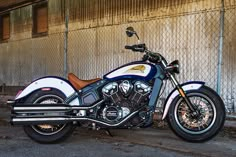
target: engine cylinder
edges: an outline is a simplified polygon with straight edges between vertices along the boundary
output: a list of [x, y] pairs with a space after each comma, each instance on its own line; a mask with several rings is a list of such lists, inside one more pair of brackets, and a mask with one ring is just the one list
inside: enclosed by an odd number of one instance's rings
[[122, 81], [112, 82], [104, 86], [102, 90], [104, 98], [107, 99], [106, 104], [102, 110], [102, 118], [107, 121], [112, 122], [117, 122], [121, 120], [127, 116], [131, 113], [139, 109], [140, 105], [144, 105], [148, 103], [147, 99], [149, 99], [149, 95], [151, 91], [151, 87], [148, 83], [141, 81], [120, 80]]

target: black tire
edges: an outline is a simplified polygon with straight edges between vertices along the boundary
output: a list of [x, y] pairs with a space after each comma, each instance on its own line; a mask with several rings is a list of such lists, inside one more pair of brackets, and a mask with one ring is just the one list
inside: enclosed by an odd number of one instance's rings
[[[56, 143], [60, 141], [64, 140], [70, 135], [71, 135], [75, 127], [73, 124], [69, 123], [65, 124], [59, 125], [46, 125], [48, 124], [42, 125], [38, 125], [24, 126], [24, 130], [27, 135], [33, 140], [39, 143]], [[43, 100], [46, 101], [50, 99], [52, 101], [58, 101], [54, 104], [56, 105], [56, 103], [63, 103], [65, 99], [65, 95], [59, 91], [57, 90], [43, 91], [39, 90], [41, 91], [37, 91], [28, 97], [26, 101], [24, 102], [29, 103], [39, 103], [43, 101]], [[49, 131], [50, 127], [52, 127], [51, 132]], [[47, 127], [45, 128], [41, 127], [43, 126]], [[53, 126], [55, 129], [57, 130], [53, 130]]]
[[185, 140], [191, 142], [203, 142], [208, 140], [212, 138], [217, 135], [222, 128], [224, 124], [225, 118], [225, 108], [224, 104], [222, 100], [215, 91], [208, 87], [204, 86], [198, 90], [193, 90], [186, 93], [192, 103], [199, 107], [199, 110], [201, 110], [201, 116], [195, 119], [188, 114], [189, 110], [187, 106], [182, 97], [179, 96], [174, 99], [169, 109], [168, 117], [167, 117], [169, 125], [176, 135]]

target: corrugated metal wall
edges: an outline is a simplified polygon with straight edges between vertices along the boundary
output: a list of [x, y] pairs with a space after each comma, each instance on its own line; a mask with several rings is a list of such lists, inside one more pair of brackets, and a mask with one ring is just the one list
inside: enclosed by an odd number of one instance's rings
[[222, 73], [222, 80], [221, 85], [222, 87], [221, 92], [225, 102], [229, 107], [228, 110], [236, 112], [236, 15], [236, 6], [235, 8], [236, 3], [234, 0], [230, 3], [234, 5], [226, 7], [225, 14], [225, 23], [224, 42], [223, 56]]
[[[181, 73], [178, 77], [181, 82], [192, 80], [201, 80], [206, 81], [208, 85], [215, 89], [216, 88], [219, 39], [220, 23], [220, 14], [221, 0], [113, 0], [49, 0], [49, 36], [40, 38], [31, 38], [32, 32], [32, 6], [25, 7], [11, 12], [12, 31], [10, 42], [0, 44], [0, 83], [5, 83], [8, 85], [23, 85], [28, 83], [33, 79], [47, 75], [54, 75], [63, 76], [64, 33], [65, 29], [64, 23], [65, 15], [65, 10], [69, 8], [70, 21], [69, 25], [68, 48], [68, 71], [73, 72], [83, 79], [88, 79], [96, 77], [102, 77], [103, 74], [120, 65], [140, 58], [141, 54], [134, 53], [124, 50], [124, 45], [137, 42], [134, 38], [127, 38], [125, 34], [125, 30], [127, 26], [133, 26], [150, 49], [161, 52], [170, 61], [175, 59], [179, 59], [181, 63]], [[236, 46], [235, 41], [235, 12], [236, 0], [225, 0], [225, 15], [226, 19], [225, 24], [225, 35], [223, 61], [222, 86], [222, 95], [229, 109], [233, 109], [235, 105], [236, 71], [235, 73], [236, 64], [235, 51]], [[164, 97], [168, 94], [164, 92]]]
[[79, 23], [79, 28], [87, 28], [108, 25], [112, 25], [130, 22], [141, 21], [154, 18], [154, 19], [158, 18], [162, 18], [168, 16], [177, 16], [185, 14], [192, 14], [196, 12], [209, 10], [213, 10], [218, 8], [222, 5], [220, 0], [88, 0], [90, 1], [84, 0], [69, 0], [70, 14], [70, 19]]
[[30, 83], [34, 79], [47, 75], [56, 75], [63, 76], [63, 61], [64, 39], [64, 18], [63, 20], [64, 12], [64, 0], [62, 1], [49, 1], [49, 27], [50, 27], [48, 36], [39, 38], [32, 38], [32, 6], [23, 7], [23, 8], [15, 10], [10, 12], [11, 20], [11, 35], [10, 40], [6, 43], [0, 43], [0, 84], [4, 83], [9, 86], [14, 85], [12, 86], [24, 85]]

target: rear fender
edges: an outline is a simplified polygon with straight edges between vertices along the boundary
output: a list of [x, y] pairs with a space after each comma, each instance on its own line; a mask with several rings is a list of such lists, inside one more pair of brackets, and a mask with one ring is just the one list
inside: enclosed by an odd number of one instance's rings
[[[76, 93], [76, 91], [70, 83], [66, 80], [62, 78], [56, 77], [50, 77], [52, 76], [48, 77], [41, 78], [33, 82], [26, 87], [20, 94], [16, 96], [15, 100], [18, 100], [28, 96], [32, 93], [38, 90], [45, 88], [53, 88], [58, 90], [62, 92], [67, 98], [71, 96]], [[68, 104], [72, 105], [79, 105], [79, 101], [78, 98], [76, 98]]]
[[[162, 118], [163, 121], [165, 119], [167, 115], [171, 104], [176, 97], [180, 95], [178, 90], [175, 88], [169, 95], [166, 100], [165, 103], [164, 112]], [[197, 90], [201, 88], [205, 83], [206, 82], [194, 81], [190, 81], [192, 82], [188, 82], [180, 85], [183, 89], [185, 92], [193, 90]]]

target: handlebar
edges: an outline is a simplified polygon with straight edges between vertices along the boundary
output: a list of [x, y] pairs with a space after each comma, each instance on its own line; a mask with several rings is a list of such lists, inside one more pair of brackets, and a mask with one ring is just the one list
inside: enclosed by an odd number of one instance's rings
[[126, 44], [125, 49], [131, 50], [135, 52], [141, 52], [141, 53], [145, 52], [145, 55], [143, 57], [143, 61], [147, 61], [147, 60], [154, 63], [158, 63], [159, 62], [163, 59], [165, 59], [160, 55], [162, 54], [152, 52], [148, 50], [147, 49], [146, 45], [144, 44], [139, 44], [135, 45], [131, 45], [133, 46], [127, 45]]
[[125, 48], [126, 49], [133, 50], [133, 46], [126, 45]]
[[125, 49], [133, 50], [131, 51], [138, 52], [145, 52], [146, 48], [146, 45], [144, 44], [138, 44], [137, 45], [133, 45], [131, 46], [127, 45], [126, 44]]

